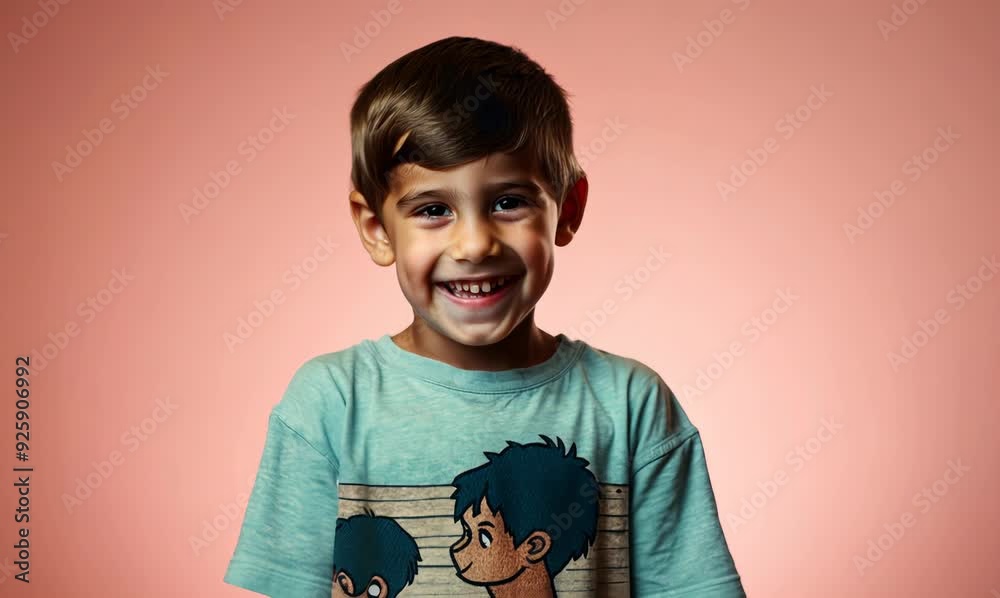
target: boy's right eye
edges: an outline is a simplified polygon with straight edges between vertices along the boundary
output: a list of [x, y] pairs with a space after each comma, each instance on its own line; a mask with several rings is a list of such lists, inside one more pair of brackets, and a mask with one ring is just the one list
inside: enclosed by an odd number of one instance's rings
[[414, 212], [414, 215], [419, 216], [425, 219], [435, 219], [443, 216], [446, 214], [432, 213], [428, 213], [432, 211], [436, 212], [437, 210], [442, 209], [448, 211], [447, 207], [441, 204], [431, 204], [420, 209]]

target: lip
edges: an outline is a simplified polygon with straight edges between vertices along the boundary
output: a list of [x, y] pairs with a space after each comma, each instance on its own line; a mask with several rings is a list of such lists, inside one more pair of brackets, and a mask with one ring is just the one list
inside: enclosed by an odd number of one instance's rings
[[[480, 298], [464, 298], [456, 296], [445, 288], [445, 283], [439, 283], [435, 284], [436, 289], [442, 293], [447, 298], [457, 305], [467, 308], [483, 309], [493, 307], [508, 297], [511, 293], [513, 287], [520, 282], [521, 275], [517, 275], [514, 280], [509, 283], [505, 283], [500, 290], [490, 295]], [[479, 280], [477, 279], [460, 279], [463, 280]]]

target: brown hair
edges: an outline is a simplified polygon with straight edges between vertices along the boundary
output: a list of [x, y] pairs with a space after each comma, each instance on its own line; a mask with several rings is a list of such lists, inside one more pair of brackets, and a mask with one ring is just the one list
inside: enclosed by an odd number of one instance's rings
[[[445, 169], [483, 158], [490, 153], [528, 151], [559, 203], [575, 182], [585, 174], [573, 154], [571, 117], [566, 92], [544, 69], [517, 48], [477, 38], [452, 36], [426, 45], [396, 59], [360, 88], [350, 114], [352, 149], [351, 181], [381, 221], [381, 209], [389, 189], [394, 167], [407, 162], [431, 169]], [[403, 145], [394, 153], [396, 143], [409, 130]]]

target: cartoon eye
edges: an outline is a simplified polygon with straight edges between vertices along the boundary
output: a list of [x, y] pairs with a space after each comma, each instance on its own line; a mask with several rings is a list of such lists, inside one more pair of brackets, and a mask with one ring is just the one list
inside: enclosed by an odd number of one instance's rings
[[483, 548], [489, 548], [492, 543], [492, 537], [488, 532], [481, 530], [479, 533], [479, 542]]
[[367, 595], [376, 597], [380, 595], [381, 589], [379, 585], [373, 582], [367, 589]]

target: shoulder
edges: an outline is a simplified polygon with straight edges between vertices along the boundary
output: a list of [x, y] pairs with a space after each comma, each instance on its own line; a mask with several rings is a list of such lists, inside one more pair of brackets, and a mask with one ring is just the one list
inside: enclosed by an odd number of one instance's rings
[[357, 381], [371, 378], [376, 365], [368, 340], [363, 340], [351, 346], [340, 350], [315, 355], [304, 360], [292, 373], [280, 402], [275, 408], [275, 412], [290, 422], [302, 422], [311, 418], [321, 412], [342, 409], [350, 399]]
[[582, 345], [580, 363], [588, 376], [592, 376], [599, 383], [610, 386], [618, 392], [627, 392], [629, 396], [639, 396], [651, 394], [661, 385], [665, 387], [666, 383], [654, 369], [636, 357], [622, 353], [614, 352], [596, 347], [582, 340], [574, 340], [571, 342]]
[[630, 428], [635, 437], [645, 436], [662, 440], [675, 437], [682, 433], [696, 432], [697, 428], [688, 417], [673, 391], [661, 375], [652, 367], [635, 356], [600, 349], [586, 343], [581, 359], [582, 371], [600, 391], [624, 400]]

